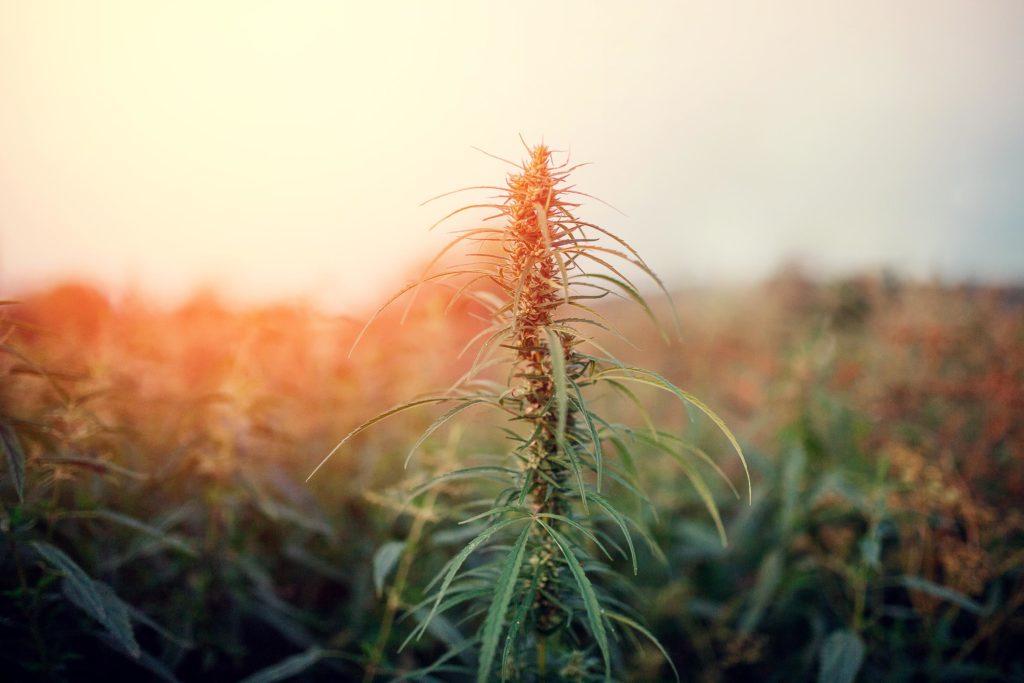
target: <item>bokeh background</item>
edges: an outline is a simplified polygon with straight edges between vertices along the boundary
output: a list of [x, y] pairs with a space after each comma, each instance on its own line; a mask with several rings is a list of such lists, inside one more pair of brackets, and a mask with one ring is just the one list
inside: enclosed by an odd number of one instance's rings
[[[751, 463], [754, 496], [748, 504], [706, 471], [730, 540], [723, 548], [701, 500], [671, 458], [637, 443], [638, 478], [652, 505], [611, 489], [661, 549], [644, 549], [629, 600], [688, 681], [1024, 681], [1024, 254], [1024, 4], [1017, 2], [542, 3], [0, 2], [0, 456], [0, 659], [11, 680], [385, 680], [418, 675], [473, 630], [453, 619], [399, 653], [428, 580], [460, 547], [458, 504], [489, 493], [486, 483], [456, 481], [410, 500], [408, 492], [429, 477], [504, 447], [497, 425], [474, 418], [436, 432], [406, 469], [407, 450], [440, 411], [409, 411], [347, 443], [308, 484], [304, 479], [341, 438], [366, 418], [414, 396], [450, 385], [471, 363], [458, 352], [482, 327], [479, 311], [444, 288], [426, 288], [403, 318], [402, 301], [382, 313], [350, 356], [353, 340], [374, 309], [419, 272], [452, 230], [475, 225], [485, 214], [468, 213], [428, 231], [439, 218], [487, 190], [423, 201], [462, 186], [501, 185], [530, 145], [542, 141], [588, 164], [574, 172], [584, 216], [633, 243], [670, 289], [683, 334], [667, 343], [629, 302], [602, 301], [597, 309], [636, 342], [601, 341], [625, 359], [656, 370], [709, 403], [736, 432]], [[715, 427], [641, 392], [655, 422], [709, 453], [738, 486], [744, 473]], [[619, 662], [628, 681], [674, 680], [659, 652], [648, 644], [624, 642]], [[596, 398], [612, 418], [643, 424], [635, 408]], [[669, 303], [639, 278], [658, 316], [670, 321]], [[439, 670], [432, 680], [462, 680]]]
[[1024, 10], [1018, 2], [714, 3], [304, 3], [300, 9], [283, 2], [103, 2], [0, 3], [0, 283], [7, 291], [75, 274], [123, 292], [135, 288], [178, 302], [204, 282], [250, 302], [302, 296], [343, 310], [376, 298], [436, 245], [426, 231], [436, 213], [419, 202], [453, 188], [499, 181], [506, 169], [470, 146], [518, 161], [523, 152], [516, 135], [563, 149], [594, 165], [580, 170], [577, 182], [627, 215], [589, 206], [594, 221], [615, 226], [670, 283], [755, 282], [792, 260], [826, 276], [885, 266], [918, 277], [1006, 281], [1024, 276], [1024, 130]]

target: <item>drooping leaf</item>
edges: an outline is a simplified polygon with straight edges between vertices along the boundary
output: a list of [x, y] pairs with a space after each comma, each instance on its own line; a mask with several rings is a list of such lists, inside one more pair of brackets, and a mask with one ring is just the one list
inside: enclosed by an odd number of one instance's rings
[[360, 433], [369, 427], [386, 418], [403, 411], [422, 405], [433, 403], [439, 403], [454, 400], [456, 397], [446, 396], [439, 397], [430, 397], [412, 401], [401, 404], [383, 412], [368, 420], [357, 427], [348, 434], [328, 453], [306, 478], [307, 483], [323, 466], [349, 439]]
[[632, 367], [619, 367], [598, 373], [601, 377], [632, 381], [655, 387], [676, 395], [683, 402], [694, 406], [706, 415], [723, 433], [727, 438], [739, 457], [747, 479], [748, 487], [748, 498], [752, 503], [752, 482], [747, 462], [740, 445], [735, 436], [725, 423], [712, 409], [699, 399], [678, 387], [657, 373], [640, 368]]
[[620, 622], [645, 636], [660, 652], [672, 670], [677, 682], [680, 681], [679, 673], [674, 663], [661, 643], [649, 630], [634, 620], [624, 615], [608, 611], [607, 615], [609, 619]]
[[75, 603], [89, 614], [98, 620], [103, 622], [104, 614], [103, 600], [96, 589], [93, 581], [84, 570], [61, 550], [47, 543], [41, 542], [33, 542], [32, 545], [50, 566], [62, 573], [67, 581], [75, 585], [76, 595], [80, 601]]
[[634, 575], [638, 574], [638, 564], [635, 549], [632, 538], [627, 526], [625, 516], [615, 508], [611, 502], [601, 494], [592, 493], [591, 496], [608, 514], [619, 527], [625, 539], [628, 546]]
[[526, 542], [533, 525], [529, 525], [524, 528], [505, 561], [502, 572], [494, 589], [494, 597], [491, 603], [483, 626], [478, 674], [478, 683], [485, 683], [489, 678], [508, 607], [514, 593], [523, 559]]
[[518, 634], [526, 619], [528, 611], [534, 603], [538, 584], [541, 573], [538, 567], [534, 572], [529, 588], [524, 598], [519, 604], [511, 621], [507, 633], [501, 660], [501, 680], [506, 681], [510, 674], [510, 659]]
[[[457, 469], [434, 477], [417, 486], [409, 492], [408, 498], [414, 498], [443, 482], [454, 479], [478, 477], [506, 481], [509, 474], [515, 475], [518, 471], [505, 467], [486, 465]], [[502, 473], [506, 476], [501, 478]]]
[[0, 422], [0, 447], [4, 452], [13, 484], [19, 501], [24, 501], [25, 455], [17, 436], [6, 423]]
[[382, 595], [384, 583], [388, 576], [394, 568], [406, 547], [406, 543], [402, 541], [393, 541], [383, 544], [375, 553], [373, 559], [373, 581], [378, 598]]
[[917, 590], [952, 603], [974, 614], [983, 615], [986, 610], [982, 605], [962, 593], [920, 577], [911, 575], [899, 576], [898, 583], [911, 590]]
[[598, 599], [591, 583], [575, 555], [568, 540], [549, 525], [538, 519], [538, 524], [542, 525], [559, 547], [574, 578], [579, 589], [581, 598], [584, 604], [590, 629], [601, 652], [604, 661], [606, 678], [610, 678], [611, 665], [609, 648], [603, 613]]
[[321, 648], [313, 647], [304, 652], [289, 657], [275, 664], [260, 670], [242, 680], [241, 683], [274, 683], [294, 677], [306, 671], [322, 659], [325, 654]]
[[142, 651], [135, 639], [128, 608], [107, 585], [93, 579], [76, 563], [60, 549], [45, 542], [33, 542], [32, 545], [49, 565], [64, 574], [63, 591], [70, 602], [104, 626], [112, 637], [134, 658], [138, 658]]
[[416, 638], [420, 637], [427, 628], [436, 613], [444, 596], [462, 565], [470, 554], [497, 532], [525, 518], [518, 518], [509, 520], [504, 520], [486, 528], [464, 547], [447, 566], [447, 571], [435, 599], [434, 604], [427, 616], [416, 631]]
[[[131, 621], [132, 609], [118, 597], [110, 586], [104, 583], [93, 580], [93, 584], [103, 603], [105, 616], [104, 624], [112, 636], [120, 643], [133, 658], [138, 658], [141, 654], [141, 649], [135, 638], [134, 631]], [[73, 601], [71, 594], [65, 593]], [[65, 581], [65, 587], [70, 585]]]
[[409, 451], [404, 462], [404, 467], [407, 468], [415, 452], [434, 432], [459, 413], [475, 405], [483, 403], [489, 403], [488, 399], [477, 398], [467, 400], [449, 410], [435, 420], [421, 435]]
[[817, 679], [818, 683], [853, 683], [862, 664], [865, 652], [865, 647], [862, 639], [854, 632], [850, 630], [839, 630], [830, 634], [824, 643], [821, 652], [821, 664]]

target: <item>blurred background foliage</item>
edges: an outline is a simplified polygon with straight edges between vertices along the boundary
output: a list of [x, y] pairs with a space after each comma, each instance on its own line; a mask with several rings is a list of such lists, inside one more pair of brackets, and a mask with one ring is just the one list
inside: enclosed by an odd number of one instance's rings
[[[483, 417], [437, 432], [404, 470], [409, 447], [439, 412], [427, 408], [396, 415], [353, 440], [307, 485], [304, 478], [339, 439], [367, 418], [410, 397], [452, 384], [473, 360], [457, 353], [482, 326], [468, 303], [446, 310], [450, 293], [423, 295], [400, 325], [401, 306], [385, 313], [348, 357], [361, 323], [296, 305], [234, 311], [208, 292], [169, 312], [132, 298], [113, 304], [88, 285], [65, 285], [0, 307], [0, 531], [0, 666], [5, 680], [146, 680], [219, 681], [448, 679], [445, 661], [470, 659], [457, 621], [436, 620], [428, 637], [398, 649], [416, 623], [402, 616], [423, 597], [426, 582], [463, 543], [464, 502], [487, 494], [479, 484], [455, 479], [414, 498], [409, 491], [467, 453], [503, 453], [502, 434]], [[638, 546], [642, 564], [629, 597], [687, 681], [945, 681], [1024, 680], [1024, 291], [908, 282], [884, 275], [818, 284], [789, 269], [758, 288], [678, 291], [683, 340], [666, 345], [637, 311], [610, 303], [599, 309], [638, 345], [603, 340], [620, 357], [651, 368], [704, 399], [723, 416], [744, 443], [754, 475], [752, 504], [709, 478], [728, 533], [727, 548], [683, 471], [652, 444], [634, 462], [651, 506], [627, 497], [662, 552]], [[639, 393], [655, 421], [713, 456], [736, 483], [744, 475], [717, 430], [657, 397]], [[671, 671], [656, 648], [638, 641], [623, 668], [637, 681], [671, 680]], [[639, 413], [611, 397], [601, 408], [637, 424]], [[569, 666], [551, 680], [575, 680]]]

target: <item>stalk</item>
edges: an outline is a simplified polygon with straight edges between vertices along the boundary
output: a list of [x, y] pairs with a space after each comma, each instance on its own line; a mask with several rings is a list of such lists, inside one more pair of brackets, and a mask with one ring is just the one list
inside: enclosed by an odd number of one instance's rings
[[[568, 484], [571, 474], [567, 439], [558, 435], [571, 434], [577, 418], [576, 406], [568, 404], [562, 417], [557, 406], [552, 353], [548, 332], [554, 321], [554, 313], [565, 301], [561, 272], [551, 245], [550, 226], [559, 224], [563, 207], [558, 194], [558, 184], [563, 178], [552, 171], [549, 149], [541, 145], [534, 148], [523, 172], [509, 177], [508, 222], [504, 247], [507, 262], [498, 271], [512, 301], [510, 312], [515, 361], [513, 379], [520, 384], [512, 388], [520, 418], [532, 426], [532, 439], [522, 466], [531, 508], [535, 514], [569, 517], [572, 513]], [[537, 594], [532, 608], [534, 626], [539, 635], [538, 646], [564, 623], [564, 614], [552, 592], [559, 582], [558, 550], [551, 536], [538, 526], [532, 531], [534, 551], [527, 562], [540, 574]], [[565, 368], [579, 368], [569, 335], [558, 333]], [[548, 516], [550, 526], [560, 530], [564, 523]], [[541, 662], [544, 655], [538, 649], [538, 657]]]

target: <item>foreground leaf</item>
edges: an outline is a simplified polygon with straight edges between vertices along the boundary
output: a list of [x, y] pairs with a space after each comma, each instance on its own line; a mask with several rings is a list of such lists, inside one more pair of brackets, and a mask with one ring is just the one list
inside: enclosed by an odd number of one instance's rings
[[494, 595], [483, 627], [480, 659], [477, 679], [479, 683], [485, 683], [489, 678], [506, 614], [513, 594], [523, 560], [525, 547], [529, 532], [533, 528], [532, 524], [524, 528], [508, 557], [494, 591]]
[[538, 523], [544, 527], [559, 547], [567, 563], [580, 591], [580, 595], [585, 607], [590, 628], [601, 652], [604, 661], [606, 678], [610, 677], [611, 662], [606, 630], [600, 603], [590, 581], [572, 550], [568, 540], [549, 525], [538, 519]]
[[41, 542], [33, 542], [32, 545], [50, 566], [64, 574], [63, 590], [66, 597], [81, 610], [102, 624], [124, 649], [134, 658], [141, 656], [141, 649], [135, 639], [127, 607], [107, 585], [94, 580], [86, 574], [84, 570], [61, 550], [49, 544]]
[[0, 423], [0, 448], [4, 450], [13, 484], [19, 500], [24, 502], [25, 454], [16, 435], [7, 424]]

